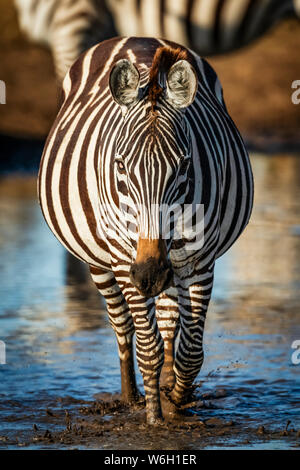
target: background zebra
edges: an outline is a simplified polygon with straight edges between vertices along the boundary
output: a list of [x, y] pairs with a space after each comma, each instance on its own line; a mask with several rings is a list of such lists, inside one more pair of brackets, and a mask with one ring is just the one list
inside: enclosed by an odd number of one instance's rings
[[181, 0], [176, 2], [168, 0], [14, 0], [18, 10], [21, 27], [32, 40], [46, 44], [51, 50], [54, 58], [57, 75], [61, 81], [71, 65], [81, 52], [102, 41], [117, 35], [128, 36], [154, 36], [176, 41], [192, 49], [201, 56], [224, 53], [246, 45], [263, 34], [272, 26], [285, 17], [300, 15], [300, 0]]
[[[169, 387], [168, 402], [172, 411], [186, 400], [203, 361], [202, 340], [206, 313], [212, 289], [215, 259], [223, 254], [234, 242], [248, 223], [252, 207], [253, 185], [249, 159], [242, 140], [224, 105], [221, 86], [215, 73], [206, 61], [186, 49], [171, 42], [148, 38], [114, 38], [92, 48], [80, 57], [71, 68], [63, 83], [64, 101], [47, 140], [39, 172], [39, 197], [44, 216], [51, 230], [68, 250], [89, 265], [93, 280], [106, 301], [110, 320], [117, 337], [121, 368], [122, 398], [130, 402], [138, 397], [133, 365], [132, 338], [135, 331], [138, 364], [143, 376], [148, 423], [156, 423], [161, 417], [159, 378], [162, 369], [162, 383]], [[204, 204], [204, 246], [195, 248], [188, 234], [175, 241], [173, 226], [169, 237], [163, 239], [164, 218], [157, 209], [165, 203], [168, 207], [175, 203], [192, 205], [195, 214], [195, 203]], [[174, 360], [174, 337], [180, 322], [179, 343]]]

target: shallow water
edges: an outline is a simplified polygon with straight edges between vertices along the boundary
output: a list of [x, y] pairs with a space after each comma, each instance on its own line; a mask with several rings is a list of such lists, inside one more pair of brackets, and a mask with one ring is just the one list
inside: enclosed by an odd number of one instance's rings
[[[251, 223], [233, 248], [217, 262], [214, 290], [207, 319], [204, 338], [205, 358], [203, 367], [198, 379], [200, 383], [199, 394], [224, 389], [226, 394], [201, 411], [201, 418], [217, 417], [266, 426], [270, 429], [284, 429], [289, 420], [289, 426], [300, 430], [300, 366], [292, 363], [292, 343], [300, 337], [300, 157], [291, 155], [265, 156], [251, 155], [255, 182], [255, 203]], [[35, 178], [6, 177], [0, 180], [0, 339], [6, 343], [6, 365], [0, 365], [0, 437], [29, 431], [45, 408], [63, 407], [77, 400], [92, 401], [97, 393], [108, 392], [114, 393], [120, 390], [119, 362], [114, 334], [108, 323], [105, 306], [91, 283], [77, 282], [82, 273], [72, 270], [73, 264], [44, 222], [35, 196]], [[291, 444], [284, 442], [266, 444], [266, 448], [286, 448]], [[236, 438], [226, 447], [245, 448]], [[138, 373], [138, 384], [142, 386], [141, 377]]]

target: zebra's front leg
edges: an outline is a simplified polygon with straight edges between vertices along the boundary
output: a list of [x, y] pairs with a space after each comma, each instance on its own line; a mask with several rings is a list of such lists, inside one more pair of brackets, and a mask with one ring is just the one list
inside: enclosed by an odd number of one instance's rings
[[159, 379], [164, 358], [163, 341], [157, 323], [155, 316], [155, 306], [153, 298], [146, 299], [138, 294], [129, 285], [128, 290], [124, 287], [123, 291], [133, 317], [136, 335], [136, 349], [137, 361], [143, 378], [146, 402], [147, 424], [159, 424], [162, 419], [162, 413], [160, 400]]
[[174, 361], [174, 348], [175, 339], [178, 328], [179, 315], [178, 302], [178, 293], [176, 288], [172, 287], [160, 294], [156, 303], [156, 316], [159, 329], [164, 342], [164, 362], [161, 373], [160, 380], [160, 388], [165, 387], [168, 389], [172, 389], [175, 384]]
[[176, 378], [175, 386], [169, 396], [175, 404], [180, 405], [189, 401], [192, 390], [192, 385], [200, 370], [204, 359], [203, 348], [203, 336], [206, 313], [210, 299], [213, 281], [212, 275], [200, 283], [194, 284], [186, 287], [182, 286], [178, 287], [179, 295], [180, 325], [180, 338], [177, 351], [176, 352], [174, 369]]
[[115, 332], [117, 340], [120, 361], [121, 381], [121, 386], [122, 400], [127, 403], [137, 401], [140, 396], [136, 383], [134, 365], [132, 340], [134, 332], [134, 326], [128, 305], [116, 281], [114, 274], [97, 268], [91, 267], [90, 269], [92, 278], [99, 291], [105, 298], [110, 322]]

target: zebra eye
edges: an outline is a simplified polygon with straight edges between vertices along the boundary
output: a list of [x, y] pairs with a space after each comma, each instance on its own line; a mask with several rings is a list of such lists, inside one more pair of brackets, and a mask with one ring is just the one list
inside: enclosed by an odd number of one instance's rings
[[116, 162], [118, 169], [121, 173], [124, 173], [125, 171], [125, 166], [122, 160], [118, 159], [117, 161], [116, 159]]

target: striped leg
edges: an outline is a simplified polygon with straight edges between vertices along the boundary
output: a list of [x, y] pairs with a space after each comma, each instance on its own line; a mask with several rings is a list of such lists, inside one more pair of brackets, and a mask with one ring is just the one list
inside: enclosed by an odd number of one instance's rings
[[213, 281], [213, 276], [211, 275], [199, 284], [194, 284], [189, 287], [179, 287], [180, 331], [180, 339], [176, 353], [175, 362], [175, 367], [176, 383], [170, 395], [171, 400], [177, 404], [181, 404], [188, 400], [192, 385], [201, 368], [203, 361], [203, 336], [206, 313], [210, 299]]
[[126, 402], [131, 402], [137, 400], [139, 395], [136, 383], [133, 356], [132, 339], [134, 332], [134, 326], [128, 305], [117, 283], [113, 272], [91, 267], [90, 270], [93, 281], [100, 292], [105, 298], [110, 322], [115, 332], [117, 339], [120, 362], [122, 399]]
[[165, 386], [169, 388], [173, 388], [175, 384], [175, 375], [173, 366], [174, 364], [174, 343], [178, 326], [179, 315], [178, 302], [178, 294], [177, 289], [171, 288], [159, 295], [156, 304], [156, 316], [159, 329], [164, 342], [164, 362], [161, 373], [160, 380], [160, 386]]
[[138, 294], [133, 286], [129, 285], [122, 288], [125, 297], [133, 317], [136, 335], [136, 350], [138, 365], [143, 377], [146, 402], [147, 421], [150, 425], [159, 423], [162, 417], [159, 388], [159, 378], [164, 359], [163, 342], [157, 323], [155, 316], [155, 305], [153, 299], [146, 299]]

